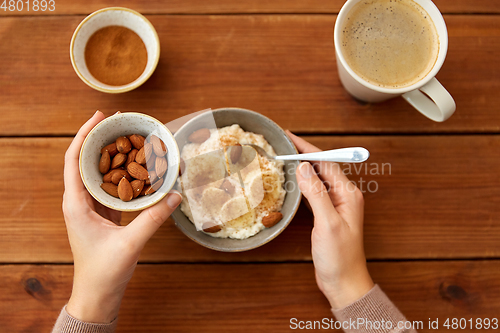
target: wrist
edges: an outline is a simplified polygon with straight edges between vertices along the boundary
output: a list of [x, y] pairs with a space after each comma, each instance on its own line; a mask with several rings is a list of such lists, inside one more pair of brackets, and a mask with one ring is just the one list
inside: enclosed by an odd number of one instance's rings
[[99, 323], [110, 323], [117, 317], [123, 295], [98, 295], [91, 292], [84, 293], [73, 291], [66, 308], [67, 312], [73, 317], [84, 322]]
[[374, 287], [374, 283], [367, 271], [356, 275], [356, 278], [348, 278], [338, 281], [334, 284], [325, 284], [322, 291], [333, 309], [341, 309], [353, 303], [361, 298]]

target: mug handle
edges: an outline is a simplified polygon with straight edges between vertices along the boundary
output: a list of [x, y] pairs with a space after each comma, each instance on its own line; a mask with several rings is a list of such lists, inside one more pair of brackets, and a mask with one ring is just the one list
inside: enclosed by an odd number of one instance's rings
[[456, 105], [454, 100], [450, 94], [440, 83], [434, 76], [430, 81], [421, 88], [413, 90], [402, 95], [403, 98], [416, 109], [425, 116], [434, 121], [438, 122], [442, 122], [448, 119], [456, 110]]

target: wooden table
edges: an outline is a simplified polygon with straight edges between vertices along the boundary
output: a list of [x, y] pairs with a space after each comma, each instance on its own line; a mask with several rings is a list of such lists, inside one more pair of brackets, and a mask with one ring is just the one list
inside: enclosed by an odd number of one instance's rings
[[[335, 64], [332, 30], [343, 0], [272, 0], [236, 1], [230, 0], [112, 1], [56, 0], [55, 12], [0, 12], [0, 282], [0, 332], [48, 332], [70, 294], [72, 279], [72, 260], [61, 210], [63, 155], [77, 129], [98, 109], [109, 115], [119, 110], [134, 110], [147, 113], [165, 122], [208, 107], [236, 106], [256, 110], [324, 149], [353, 145], [365, 146], [373, 153], [369, 163], [391, 163], [391, 174], [354, 176], [378, 183], [378, 191], [366, 193], [365, 246], [371, 274], [409, 319], [427, 323], [429, 319], [498, 317], [500, 313], [500, 111], [500, 2], [496, 0], [435, 0], [445, 17], [450, 36], [448, 56], [438, 78], [458, 102], [456, 114], [443, 124], [425, 119], [400, 98], [376, 105], [355, 103], [340, 85]], [[276, 240], [258, 249], [237, 254], [213, 252], [190, 241], [169, 220], [147, 244], [120, 311], [119, 332], [152, 332], [289, 331], [290, 318], [317, 320], [331, 316], [328, 304], [315, 285], [310, 249], [311, 213], [303, 206], [291, 224]], [[161, 59], [155, 74], [139, 90], [112, 96], [89, 89], [74, 73], [69, 58], [69, 43], [74, 29], [85, 16], [96, 9], [116, 5], [130, 7], [148, 15], [161, 38]], [[131, 220], [135, 214], [126, 214], [125, 221]]]

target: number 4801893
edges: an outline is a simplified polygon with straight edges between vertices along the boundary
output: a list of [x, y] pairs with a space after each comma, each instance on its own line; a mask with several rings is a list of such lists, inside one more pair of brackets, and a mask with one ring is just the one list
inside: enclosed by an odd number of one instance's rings
[[55, 10], [55, 0], [25, 0], [27, 1], [19, 0], [3, 0], [2, 5], [1, 3], [0, 9], [3, 9], [5, 11], [23, 11], [24, 8], [28, 11], [53, 11]]

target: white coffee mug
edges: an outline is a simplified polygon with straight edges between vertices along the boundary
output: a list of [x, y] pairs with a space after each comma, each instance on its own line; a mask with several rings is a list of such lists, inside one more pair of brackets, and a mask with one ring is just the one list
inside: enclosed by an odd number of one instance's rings
[[419, 4], [430, 16], [436, 28], [439, 40], [439, 50], [437, 59], [434, 66], [428, 74], [419, 81], [410, 86], [401, 88], [385, 88], [374, 85], [364, 80], [350, 68], [341, 52], [342, 28], [344, 21], [354, 5], [363, 0], [347, 0], [340, 11], [335, 24], [334, 33], [334, 43], [335, 47], [337, 64], [340, 80], [347, 91], [355, 98], [367, 102], [380, 102], [394, 97], [401, 96], [416, 109], [425, 116], [437, 122], [441, 122], [447, 120], [455, 111], [456, 105], [451, 95], [439, 82], [435, 77], [444, 62], [446, 56], [448, 45], [448, 37], [446, 25], [440, 12], [431, 0], [412, 0]]

